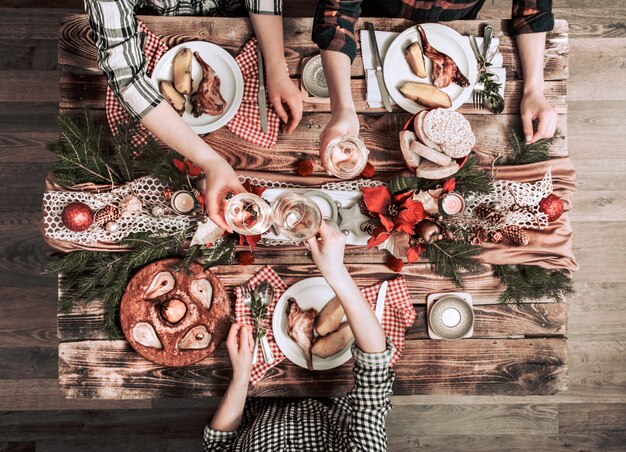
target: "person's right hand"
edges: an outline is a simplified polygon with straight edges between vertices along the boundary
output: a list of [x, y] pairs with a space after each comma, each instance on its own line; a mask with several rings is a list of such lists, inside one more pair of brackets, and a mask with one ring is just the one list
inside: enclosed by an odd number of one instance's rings
[[249, 381], [252, 364], [253, 337], [252, 332], [252, 327], [241, 323], [232, 323], [226, 342], [227, 349], [233, 370], [233, 381], [242, 382], [247, 383]]
[[328, 173], [329, 169], [326, 164], [326, 153], [329, 142], [339, 136], [346, 135], [354, 137], [358, 137], [359, 133], [359, 121], [355, 110], [353, 109], [343, 109], [333, 112], [331, 120], [326, 126], [320, 135], [320, 155], [322, 164]]
[[205, 177], [202, 181], [200, 188], [205, 197], [206, 207], [209, 218], [219, 227], [229, 232], [233, 232], [224, 219], [224, 212], [226, 204], [226, 195], [230, 192], [237, 194], [245, 192], [245, 190], [231, 166], [221, 157], [212, 161], [203, 167]]
[[306, 241], [314, 262], [324, 277], [328, 279], [338, 275], [345, 271], [345, 267], [343, 262], [345, 246], [345, 235], [323, 221], [316, 237], [313, 237]]

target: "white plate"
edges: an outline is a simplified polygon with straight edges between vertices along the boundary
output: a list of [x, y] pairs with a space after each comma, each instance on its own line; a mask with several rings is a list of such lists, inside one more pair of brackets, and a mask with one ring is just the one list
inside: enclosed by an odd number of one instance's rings
[[[313, 308], [320, 312], [323, 308], [335, 295], [332, 289], [322, 277], [315, 277], [302, 280], [288, 288], [279, 299], [275, 308], [273, 316], [273, 329], [274, 337], [280, 349], [290, 361], [303, 368], [307, 368], [305, 356], [300, 347], [289, 337], [287, 329], [287, 301], [291, 296], [297, 301], [301, 309], [305, 310]], [[318, 370], [332, 369], [345, 363], [352, 357], [350, 344], [342, 351], [328, 358], [313, 357], [313, 369]]]
[[[224, 49], [214, 44], [203, 41], [191, 41], [176, 46], [167, 51], [158, 62], [152, 74], [152, 79], [158, 88], [159, 80], [173, 80], [173, 59], [182, 48], [190, 48], [192, 52], [198, 52], [204, 61], [215, 71], [221, 82], [220, 88], [221, 94], [228, 105], [221, 115], [215, 116], [204, 114], [196, 119], [191, 113], [191, 107], [190, 96], [186, 96], [187, 100], [184, 113], [182, 118], [197, 134], [205, 134], [217, 130], [229, 122], [237, 112], [242, 100], [244, 87], [242, 74], [234, 58]], [[194, 55], [192, 59], [192, 73], [193, 83], [192, 94], [196, 91], [202, 78], [202, 70]]]
[[[473, 87], [477, 80], [477, 63], [467, 39], [454, 30], [444, 25], [432, 23], [420, 24], [425, 32], [429, 42], [436, 49], [452, 58], [462, 72], [470, 82], [468, 87], [463, 88], [453, 82], [442, 90], [450, 96], [452, 103], [450, 109], [455, 110], [468, 100], [472, 93]], [[405, 110], [411, 113], [415, 113], [427, 107], [425, 107], [403, 96], [399, 90], [403, 83], [409, 81], [431, 84], [432, 64], [431, 60], [425, 56], [427, 78], [421, 78], [414, 74], [405, 58], [404, 52], [414, 42], [421, 41], [416, 27], [412, 26], [399, 34], [391, 44], [386, 54], [384, 62], [384, 80], [390, 95], [397, 104]]]

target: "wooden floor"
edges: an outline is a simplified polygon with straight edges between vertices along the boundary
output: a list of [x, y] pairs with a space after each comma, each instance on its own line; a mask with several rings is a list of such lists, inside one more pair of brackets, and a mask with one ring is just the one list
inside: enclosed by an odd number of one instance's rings
[[[579, 188], [572, 217], [575, 233], [575, 250], [582, 269], [575, 276], [577, 294], [569, 300], [569, 390], [553, 397], [394, 397], [394, 408], [388, 418], [389, 450], [396, 451], [426, 448], [437, 450], [626, 450], [626, 305], [622, 302], [626, 286], [626, 237], [622, 235], [626, 221], [626, 200], [621, 191], [626, 189], [626, 154], [626, 3], [622, 1], [554, 0], [556, 17], [570, 21], [569, 148], [577, 168]], [[55, 120], [58, 109], [57, 25], [59, 16], [82, 9], [83, 0], [4, 0], [0, 14], [0, 224], [2, 235], [0, 246], [0, 450], [76, 451], [199, 450], [201, 430], [218, 400], [98, 401], [61, 399], [57, 384], [56, 279], [40, 274], [44, 269], [44, 247], [37, 228], [43, 184], [51, 159], [44, 146], [58, 135]], [[510, 0], [487, 1], [480, 18], [508, 18]], [[286, 12], [311, 14], [313, 1], [303, 9], [296, 0], [286, 0]]]

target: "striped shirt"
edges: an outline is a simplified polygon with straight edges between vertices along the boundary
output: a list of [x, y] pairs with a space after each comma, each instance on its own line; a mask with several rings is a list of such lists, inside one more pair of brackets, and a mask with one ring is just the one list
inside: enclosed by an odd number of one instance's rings
[[[319, 0], [313, 31], [313, 39], [321, 49], [338, 51], [348, 55], [352, 60], [356, 57], [357, 47], [355, 33], [355, 24], [360, 16], [369, 17], [387, 17], [402, 18], [423, 22], [433, 22], [476, 19], [477, 15], [485, 0]], [[552, 0], [512, 0], [512, 18], [509, 31], [512, 36], [525, 33], [551, 31], [554, 25], [554, 18], [552, 12]]]
[[241, 9], [244, 3], [248, 12], [258, 14], [282, 15], [282, 0], [85, 0], [85, 6], [92, 32], [92, 37], [99, 53], [98, 66], [104, 71], [110, 87], [126, 110], [136, 119], [140, 119], [160, 103], [163, 99], [156, 86], [146, 75], [144, 52], [145, 40], [143, 34], [139, 32], [135, 12], [138, 8], [150, 8], [160, 15], [169, 16], [194, 16], [227, 15]]
[[253, 398], [247, 400], [239, 430], [234, 432], [221, 432], [206, 426], [204, 432], [204, 451], [244, 451], [248, 452], [263, 451], [331, 451], [335, 452], [354, 451], [382, 452], [387, 450], [385, 419], [391, 408], [390, 398], [395, 373], [388, 365], [394, 353], [394, 347], [387, 338], [387, 350], [381, 353], [370, 354], [362, 351], [353, 344], [352, 351], [355, 361], [353, 370], [355, 385], [345, 398], [321, 399], [287, 399]]

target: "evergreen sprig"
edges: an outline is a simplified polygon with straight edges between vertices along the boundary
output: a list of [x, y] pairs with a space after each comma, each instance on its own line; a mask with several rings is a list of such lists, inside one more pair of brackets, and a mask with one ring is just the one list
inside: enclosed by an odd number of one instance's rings
[[574, 293], [573, 283], [571, 279], [562, 272], [547, 270], [537, 266], [521, 265], [494, 265], [493, 270], [494, 276], [498, 277], [507, 288], [499, 295], [499, 301], [503, 303], [514, 304], [518, 304], [524, 301], [536, 301], [545, 298], [549, 298], [559, 302], [564, 301], [566, 297]]
[[182, 161], [185, 158], [173, 150], [167, 149], [163, 149], [154, 138], [148, 137], [145, 143], [137, 151], [136, 165], [139, 170], [157, 178], [163, 184], [170, 187], [174, 190], [178, 190], [189, 184], [187, 178], [176, 169], [174, 165], [174, 159], [178, 159]]
[[450, 278], [460, 287], [464, 287], [463, 278], [462, 273], [475, 273], [479, 271], [481, 267], [479, 263], [473, 259], [480, 251], [480, 247], [471, 244], [463, 241], [453, 241], [443, 240], [432, 243], [426, 246], [425, 256], [429, 262], [431, 262], [436, 273], [444, 277]]
[[544, 161], [550, 159], [551, 147], [556, 143], [559, 133], [558, 129], [554, 137], [540, 140], [534, 143], [526, 143], [523, 132], [519, 132], [512, 128], [509, 131], [509, 136], [511, 148], [511, 154], [502, 160], [498, 159], [495, 165], [521, 165], [534, 163]]
[[465, 164], [452, 178], [455, 178], [456, 184], [455, 191], [463, 195], [470, 193], [477, 194], [485, 194], [490, 192], [492, 179], [490, 173], [478, 167], [476, 156], [470, 156]]

